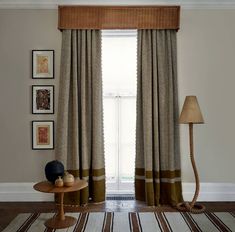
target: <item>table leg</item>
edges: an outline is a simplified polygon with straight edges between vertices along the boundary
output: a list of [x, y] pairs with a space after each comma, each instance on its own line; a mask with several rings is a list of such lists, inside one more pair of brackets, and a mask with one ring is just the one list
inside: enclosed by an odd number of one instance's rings
[[50, 219], [45, 222], [45, 226], [51, 228], [56, 229], [60, 229], [69, 227], [75, 224], [76, 222], [76, 218], [69, 216], [65, 216], [64, 211], [63, 201], [64, 197], [64, 193], [59, 193], [59, 211], [56, 217], [54, 217]]
[[60, 203], [59, 208], [59, 212], [58, 216], [60, 220], [65, 220], [64, 210], [63, 201], [64, 197], [64, 193], [62, 192], [63, 193], [59, 193], [59, 197]]

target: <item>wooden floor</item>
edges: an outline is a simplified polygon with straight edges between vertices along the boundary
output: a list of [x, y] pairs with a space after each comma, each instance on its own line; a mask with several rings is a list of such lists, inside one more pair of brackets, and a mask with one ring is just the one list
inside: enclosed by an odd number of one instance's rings
[[[77, 207], [65, 206], [65, 211], [76, 212], [95, 212], [99, 211], [99, 212], [103, 211], [126, 212], [124, 211], [133, 212], [140, 212], [149, 211], [147, 212], [156, 211], [164, 211], [173, 212], [178, 210], [168, 206], [154, 207], [150, 207], [146, 206], [143, 202], [134, 201], [134, 200], [129, 201], [125, 200], [121, 201], [108, 200], [104, 203], [100, 204], [90, 204], [86, 206], [82, 207]], [[55, 212], [57, 207], [54, 203], [50, 202], [0, 202], [0, 231], [2, 231], [16, 215], [20, 213], [37, 212]], [[214, 212], [231, 211], [235, 212], [235, 202], [202, 202], [206, 207], [208, 211]]]

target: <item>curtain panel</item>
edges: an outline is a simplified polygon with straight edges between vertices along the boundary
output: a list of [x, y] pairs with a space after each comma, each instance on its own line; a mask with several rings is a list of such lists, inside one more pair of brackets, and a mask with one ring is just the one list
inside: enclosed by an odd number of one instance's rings
[[176, 30], [150, 30], [138, 30], [138, 53], [137, 76], [137, 113], [136, 136], [136, 157], [135, 180], [135, 189], [136, 199], [146, 201], [148, 205], [170, 204], [175, 205], [182, 200], [180, 161], [178, 120], [178, 104], [177, 81], [176, 44]]
[[87, 203], [89, 198], [95, 202], [101, 202], [105, 200], [105, 179], [104, 156], [103, 125], [102, 85], [101, 72], [101, 32], [98, 30], [62, 30], [62, 37], [61, 67], [60, 80], [60, 86], [58, 108], [57, 129], [56, 158], [63, 163], [68, 171], [77, 177], [88, 181], [88, 188], [77, 192], [65, 194], [65, 204], [83, 204]]

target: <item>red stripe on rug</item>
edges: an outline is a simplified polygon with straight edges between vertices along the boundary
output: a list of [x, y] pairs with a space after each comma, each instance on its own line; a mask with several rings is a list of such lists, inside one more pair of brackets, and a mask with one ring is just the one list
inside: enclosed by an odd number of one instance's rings
[[201, 232], [200, 228], [198, 228], [197, 224], [195, 224], [193, 220], [190, 218], [186, 212], [181, 212], [181, 214], [183, 218], [189, 227], [190, 227], [191, 231], [196, 232]]
[[161, 231], [161, 232], [165, 232], [164, 231], [159, 218], [156, 212], [155, 211], [154, 215], [159, 227]]
[[77, 231], [75, 232], [80, 232], [84, 231], [88, 220], [89, 214], [90, 213], [81, 213], [81, 217], [80, 218], [79, 216], [80, 220], [77, 227], [74, 231], [74, 232]]
[[18, 232], [23, 232], [27, 231], [34, 221], [38, 218], [40, 214], [39, 213], [35, 213], [31, 215], [21, 226], [17, 231]]
[[165, 232], [170, 232], [173, 231], [169, 228], [168, 223], [169, 222], [166, 222], [164, 217], [163, 216], [161, 212], [157, 212], [154, 214], [156, 214], [159, 221], [161, 225], [162, 230]]
[[231, 232], [231, 231], [218, 217], [212, 213], [208, 212], [205, 213], [205, 214], [214, 225], [222, 231], [227, 232]]
[[139, 220], [137, 213], [133, 212], [130, 212], [129, 214], [129, 218], [131, 229], [131, 231], [136, 232], [142, 232], [142, 228], [141, 228]]
[[190, 223], [194, 224], [195, 228], [195, 231], [203, 232], [200, 228], [199, 226], [193, 218], [190, 213], [186, 212], [185, 211], [185, 215]]
[[110, 212], [106, 212], [105, 214], [103, 226], [102, 231], [104, 232], [108, 232], [112, 231], [113, 225], [113, 213]]

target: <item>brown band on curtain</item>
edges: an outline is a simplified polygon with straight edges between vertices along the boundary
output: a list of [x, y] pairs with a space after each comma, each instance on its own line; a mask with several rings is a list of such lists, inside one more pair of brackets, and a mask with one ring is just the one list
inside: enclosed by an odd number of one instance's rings
[[181, 191], [182, 193], [181, 184], [181, 170], [173, 170], [147, 171], [142, 168], [135, 168], [135, 179], [136, 199], [139, 200], [148, 202], [148, 205], [170, 204], [175, 206], [182, 198]]
[[59, 6], [58, 27], [59, 30], [68, 29], [174, 29], [178, 30], [180, 21], [180, 6]]
[[181, 170], [168, 170], [152, 171], [147, 171], [143, 168], [135, 168], [135, 174], [138, 176], [144, 176], [146, 178], [153, 178], [153, 176], [156, 178], [165, 178], [172, 179], [176, 178], [181, 177]]
[[179, 181], [172, 183], [163, 182], [159, 183], [153, 182], [146, 182], [145, 180], [135, 179], [135, 196], [136, 200], [145, 201], [149, 207], [150, 206], [169, 205], [176, 206], [181, 200], [182, 202], [182, 189], [181, 182]]

